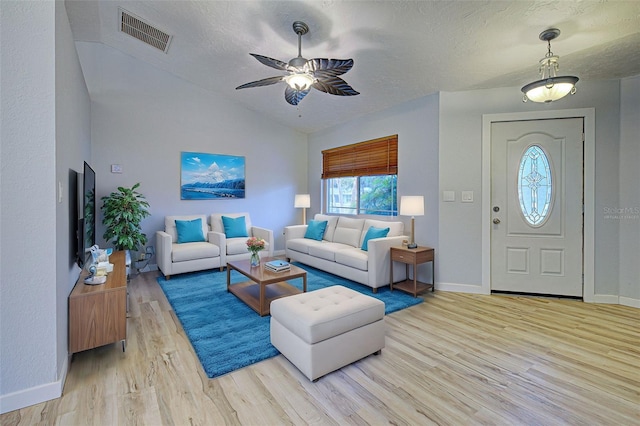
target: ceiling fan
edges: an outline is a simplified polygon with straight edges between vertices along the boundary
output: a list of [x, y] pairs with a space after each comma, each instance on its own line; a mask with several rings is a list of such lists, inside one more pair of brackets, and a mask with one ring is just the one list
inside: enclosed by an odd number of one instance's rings
[[249, 53], [264, 65], [286, 72], [283, 76], [271, 77], [237, 86], [236, 89], [265, 86], [283, 82], [287, 84], [285, 91], [285, 100], [292, 105], [297, 105], [309, 92], [312, 87], [323, 92], [339, 96], [352, 96], [360, 94], [338, 76], [348, 72], [353, 66], [353, 59], [338, 59], [316, 58], [307, 60], [301, 56], [301, 37], [309, 31], [307, 24], [297, 20], [293, 24], [293, 30], [298, 36], [298, 57], [291, 59], [288, 63], [257, 54]]

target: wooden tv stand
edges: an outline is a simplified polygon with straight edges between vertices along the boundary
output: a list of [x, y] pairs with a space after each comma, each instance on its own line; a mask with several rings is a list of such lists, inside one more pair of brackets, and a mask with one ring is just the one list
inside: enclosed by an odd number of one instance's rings
[[116, 251], [110, 257], [110, 262], [114, 265], [113, 271], [108, 274], [106, 283], [97, 285], [89, 285], [84, 283], [84, 279], [88, 276], [88, 272], [83, 270], [69, 297], [69, 350], [71, 354], [115, 342], [122, 341], [122, 349], [125, 350], [127, 305], [127, 283], [124, 251]]

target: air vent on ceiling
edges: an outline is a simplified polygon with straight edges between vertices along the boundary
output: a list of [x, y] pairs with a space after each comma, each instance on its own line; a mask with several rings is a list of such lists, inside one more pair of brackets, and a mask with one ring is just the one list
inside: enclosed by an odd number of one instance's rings
[[120, 31], [121, 31], [158, 49], [166, 53], [172, 38], [172, 36], [164, 32], [145, 22], [138, 17], [123, 9], [119, 8], [120, 21]]

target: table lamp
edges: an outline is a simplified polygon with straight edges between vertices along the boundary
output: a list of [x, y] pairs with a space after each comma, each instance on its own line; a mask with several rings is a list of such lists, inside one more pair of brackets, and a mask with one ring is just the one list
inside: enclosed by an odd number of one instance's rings
[[415, 242], [414, 226], [415, 216], [424, 216], [424, 196], [402, 196], [400, 204], [400, 215], [405, 216], [411, 216], [411, 239], [408, 248], [411, 249], [417, 248], [417, 244]]
[[296, 194], [295, 196], [294, 207], [297, 208], [302, 208], [303, 210], [303, 225], [306, 225], [306, 208], [310, 208], [310, 195], [308, 194]]

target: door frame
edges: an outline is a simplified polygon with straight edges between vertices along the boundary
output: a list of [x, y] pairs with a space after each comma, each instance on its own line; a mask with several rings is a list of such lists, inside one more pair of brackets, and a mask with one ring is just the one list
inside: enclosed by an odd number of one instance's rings
[[482, 135], [482, 293], [491, 294], [491, 157], [491, 123], [496, 122], [569, 118], [584, 118], [584, 162], [583, 189], [584, 193], [583, 242], [583, 301], [588, 302], [594, 302], [595, 252], [594, 243], [595, 227], [595, 108], [583, 108], [577, 109], [491, 114], [483, 114]]

